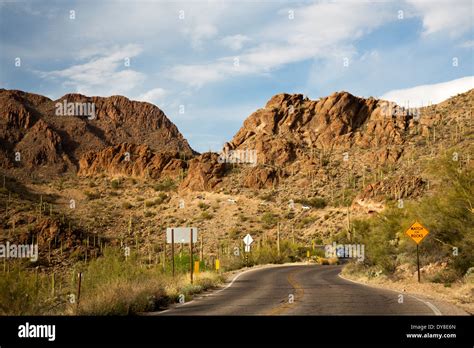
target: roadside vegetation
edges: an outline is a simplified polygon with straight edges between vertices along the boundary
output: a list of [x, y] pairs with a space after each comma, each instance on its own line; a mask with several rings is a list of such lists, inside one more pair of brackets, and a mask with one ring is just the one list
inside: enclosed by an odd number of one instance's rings
[[429, 169], [439, 181], [437, 190], [433, 195], [427, 196], [418, 201], [405, 201], [402, 209], [394, 202], [380, 214], [369, 219], [353, 221], [352, 227], [355, 243], [365, 244], [365, 262], [352, 264], [345, 268], [345, 273], [364, 274], [370, 278], [382, 274], [396, 280], [402, 275], [400, 271], [407, 264], [412, 274], [416, 269], [416, 244], [405, 233], [408, 227], [416, 220], [420, 222], [431, 232], [419, 245], [420, 260], [421, 267], [431, 264], [439, 265], [433, 274], [429, 274], [424, 280], [437, 283], [442, 283], [449, 287], [453, 282], [473, 282], [474, 248], [474, 176], [470, 167], [466, 166], [462, 167], [459, 162], [452, 160], [451, 153], [442, 162], [438, 161], [432, 164]]
[[[194, 294], [218, 286], [224, 279], [222, 274], [205, 270], [195, 275], [193, 284], [190, 283], [189, 273], [185, 272], [189, 259], [182, 256], [176, 256], [176, 277], [172, 276], [170, 267], [163, 268], [163, 264], [146, 264], [132, 252], [129, 257], [125, 257], [123, 249], [110, 247], [105, 250], [104, 255], [88, 262], [78, 262], [66, 273], [47, 274], [36, 269], [27, 269], [25, 263], [10, 262], [0, 276], [0, 315], [128, 315], [142, 312], [159, 310], [171, 303], [179, 302], [180, 296], [186, 301]], [[80, 296], [78, 296], [79, 272], [81, 276]]]

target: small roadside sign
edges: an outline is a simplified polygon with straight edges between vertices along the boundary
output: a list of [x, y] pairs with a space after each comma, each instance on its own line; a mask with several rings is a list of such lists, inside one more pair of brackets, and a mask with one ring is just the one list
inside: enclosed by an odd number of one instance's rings
[[[190, 243], [191, 229], [193, 230], [192, 239], [193, 239], [193, 243], [197, 243], [198, 235], [198, 228], [192, 227], [170, 227], [172, 228], [167, 228], [166, 233], [167, 239], [167, 243], [170, 244], [174, 241], [174, 243]], [[172, 238], [172, 233], [174, 233], [173, 237]]]
[[424, 238], [429, 234], [429, 232], [420, 222], [416, 221], [404, 232], [416, 243], [417, 268], [418, 278], [418, 282], [421, 282], [420, 270], [419, 249], [419, 245]]
[[197, 274], [198, 274], [200, 269], [200, 265], [199, 261], [194, 261], [194, 273]]
[[193, 273], [195, 265], [193, 263], [193, 246], [197, 241], [198, 233], [198, 229], [194, 227], [172, 227], [166, 229], [166, 242], [171, 245], [172, 270], [173, 278], [175, 274], [175, 271], [174, 244], [178, 242], [179, 243], [189, 243], [190, 247], [190, 279], [191, 285], [193, 282]]
[[422, 224], [417, 221], [411, 225], [406, 231], [405, 233], [411, 238], [418, 244], [429, 234], [429, 232]]
[[249, 235], [251, 234], [247, 234], [243, 239], [244, 242], [246, 246], [248, 246], [253, 242], [253, 238]]
[[217, 259], [215, 261], [215, 270], [218, 271], [220, 267], [220, 261], [221, 260]]

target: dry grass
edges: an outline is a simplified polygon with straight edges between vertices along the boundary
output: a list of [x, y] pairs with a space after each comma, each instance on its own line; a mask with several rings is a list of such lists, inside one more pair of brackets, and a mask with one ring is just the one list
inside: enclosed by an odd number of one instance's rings
[[195, 275], [194, 284], [190, 284], [189, 275], [182, 273], [173, 277], [169, 273], [165, 273], [159, 265], [142, 265], [134, 254], [126, 261], [119, 249], [112, 249], [107, 251], [105, 257], [94, 260], [90, 262], [84, 272], [83, 296], [77, 309], [77, 315], [128, 315], [142, 312], [159, 310], [168, 304], [176, 301], [181, 294], [188, 298], [194, 294], [218, 285], [223, 279], [220, 275], [213, 272], [203, 272]]
[[127, 315], [162, 309], [171, 303], [176, 302], [181, 294], [188, 300], [192, 295], [217, 286], [223, 279], [218, 274], [210, 272], [204, 272], [196, 275], [194, 284], [190, 284], [188, 275], [180, 275], [173, 279], [170, 275], [158, 275], [154, 277], [148, 277], [140, 281], [124, 280], [117, 279], [99, 286], [94, 292], [87, 295], [81, 302], [77, 314], [82, 315]]

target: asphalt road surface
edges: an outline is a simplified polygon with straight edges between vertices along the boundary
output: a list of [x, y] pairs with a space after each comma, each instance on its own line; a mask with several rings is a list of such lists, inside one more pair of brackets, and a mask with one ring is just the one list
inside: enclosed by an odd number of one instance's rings
[[403, 303], [399, 303], [399, 293], [390, 290], [378, 289], [358, 284], [338, 277], [343, 266], [299, 265], [287, 265], [273, 267], [253, 269], [240, 274], [225, 288], [203, 296], [194, 300], [154, 314], [161, 315], [429, 315], [440, 314], [435, 306], [429, 303], [403, 293]]

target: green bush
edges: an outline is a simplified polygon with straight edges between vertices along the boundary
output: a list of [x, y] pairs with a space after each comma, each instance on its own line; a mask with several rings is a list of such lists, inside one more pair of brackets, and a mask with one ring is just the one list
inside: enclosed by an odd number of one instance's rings
[[325, 199], [318, 197], [311, 197], [313, 198], [305, 199], [299, 199], [293, 200], [297, 203], [308, 206], [318, 209], [322, 209], [326, 207], [327, 203]]
[[204, 220], [209, 220], [213, 218], [213, 215], [210, 213], [206, 211], [203, 211], [201, 214], [200, 218]]
[[273, 191], [271, 191], [260, 195], [259, 199], [266, 201], [275, 201], [275, 192]]
[[274, 227], [277, 223], [278, 222], [277, 217], [276, 215], [271, 212], [266, 212], [262, 215], [261, 219], [262, 223], [268, 228]]
[[[61, 302], [58, 298], [58, 293], [52, 294], [52, 275], [44, 274], [28, 268], [22, 263], [18, 262], [11, 262], [6, 272], [2, 270], [0, 274], [0, 315], [35, 315], [56, 314], [61, 311], [66, 303], [65, 299]], [[59, 276], [55, 281], [59, 281]]]
[[210, 206], [207, 204], [203, 202], [200, 202], [198, 205], [198, 207], [202, 210], [207, 210]]
[[126, 201], [124, 203], [123, 201], [121, 205], [123, 209], [131, 209], [133, 206], [130, 202]]
[[100, 198], [100, 194], [96, 192], [86, 191], [84, 191], [84, 193], [88, 201], [89, 199], [89, 201], [94, 200]]
[[111, 187], [114, 189], [119, 189], [121, 186], [121, 181], [118, 179], [113, 179], [111, 182]]
[[168, 178], [167, 178], [162, 181], [154, 185], [154, 190], [157, 191], [171, 191], [175, 189], [176, 188], [176, 184], [175, 183], [172, 179]]
[[[459, 171], [459, 164], [448, 157], [445, 161], [436, 160], [430, 170], [443, 184], [439, 191], [430, 196], [425, 197], [417, 201], [406, 201], [403, 210], [391, 205], [378, 215], [370, 219], [353, 221], [352, 227], [356, 237], [357, 242], [365, 245], [365, 264], [369, 266], [378, 266], [387, 274], [392, 274], [401, 263], [411, 260], [412, 265], [416, 263], [416, 245], [405, 233], [408, 227], [416, 220], [420, 221], [430, 232], [420, 245], [420, 261], [422, 265], [430, 263], [448, 261], [448, 268], [434, 277], [433, 281], [448, 283], [461, 278], [474, 263], [474, 257], [472, 252], [474, 245], [474, 215], [471, 210], [472, 202], [474, 195], [474, 177], [467, 167]], [[453, 247], [459, 248], [457, 257], [453, 252]]]
[[454, 270], [450, 269], [446, 269], [440, 271], [433, 276], [432, 276], [430, 280], [435, 283], [450, 284], [454, 282], [458, 279], [459, 279], [459, 274]]

